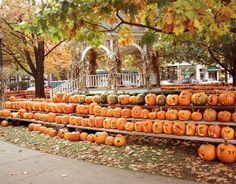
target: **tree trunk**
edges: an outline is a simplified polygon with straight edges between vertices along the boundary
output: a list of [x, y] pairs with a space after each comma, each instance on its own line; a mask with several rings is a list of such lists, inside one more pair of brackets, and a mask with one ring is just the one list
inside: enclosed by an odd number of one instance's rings
[[234, 60], [233, 65], [232, 73], [231, 73], [233, 80], [233, 85], [235, 88], [236, 84], [236, 60]]
[[44, 83], [44, 58], [45, 60], [44, 53], [44, 41], [38, 41], [38, 47], [39, 48], [35, 49], [36, 69], [36, 72], [34, 76], [35, 80], [35, 97], [38, 98], [45, 98]]

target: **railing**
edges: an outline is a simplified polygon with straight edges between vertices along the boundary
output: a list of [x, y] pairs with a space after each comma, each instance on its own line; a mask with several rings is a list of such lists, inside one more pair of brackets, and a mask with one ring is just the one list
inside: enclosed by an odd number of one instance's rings
[[86, 86], [87, 88], [96, 87], [108, 87], [108, 80], [109, 74], [101, 74], [99, 75], [87, 75], [86, 78]]
[[126, 74], [117, 74], [117, 82], [116, 86], [118, 87], [125, 86], [138, 86], [145, 85], [144, 74], [134, 73], [130, 73]]

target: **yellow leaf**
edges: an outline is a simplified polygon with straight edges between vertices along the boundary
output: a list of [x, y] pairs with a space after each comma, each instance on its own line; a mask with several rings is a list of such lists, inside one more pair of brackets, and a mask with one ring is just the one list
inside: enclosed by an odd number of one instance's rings
[[180, 25], [176, 25], [173, 30], [173, 32], [176, 34], [174, 35], [178, 35], [177, 36], [182, 34], [184, 32], [185, 28], [185, 26], [181, 24]]
[[169, 25], [172, 24], [173, 20], [172, 14], [170, 13], [166, 13], [163, 20], [165, 23]]
[[204, 30], [203, 29], [203, 25], [199, 22], [199, 20], [195, 18], [194, 21], [194, 27], [198, 29], [200, 31]]

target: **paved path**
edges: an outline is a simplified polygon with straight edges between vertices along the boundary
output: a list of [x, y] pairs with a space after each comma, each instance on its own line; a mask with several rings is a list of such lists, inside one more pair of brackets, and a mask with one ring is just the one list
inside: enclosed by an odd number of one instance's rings
[[0, 183], [3, 184], [73, 184], [123, 184], [169, 184], [167, 183], [176, 184], [193, 184], [196, 182], [187, 181], [178, 179], [152, 175], [120, 169], [97, 165], [92, 164], [81, 161], [69, 159], [62, 157], [43, 153], [27, 149], [14, 145], [0, 141]]

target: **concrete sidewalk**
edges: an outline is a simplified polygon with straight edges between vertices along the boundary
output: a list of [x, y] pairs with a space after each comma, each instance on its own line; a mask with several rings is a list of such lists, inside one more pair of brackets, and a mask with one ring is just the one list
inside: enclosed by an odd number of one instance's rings
[[168, 183], [175, 184], [193, 184], [196, 182], [187, 181], [178, 179], [152, 175], [120, 169], [97, 165], [92, 164], [81, 161], [69, 159], [62, 157], [38, 152], [27, 149], [7, 143], [0, 141], [0, 184], [12, 184], [10, 183], [18, 184], [69, 184], [73, 183], [78, 184], [119, 184], [123, 183], [134, 184], [164, 184]]

